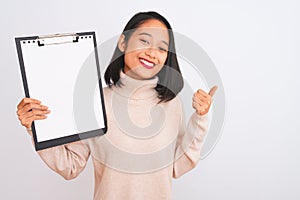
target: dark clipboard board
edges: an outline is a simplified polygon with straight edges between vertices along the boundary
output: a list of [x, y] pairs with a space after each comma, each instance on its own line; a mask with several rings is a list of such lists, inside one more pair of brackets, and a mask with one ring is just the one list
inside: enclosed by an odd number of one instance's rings
[[[60, 115], [56, 115], [60, 120], [61, 126], [54, 126], [58, 124], [54, 117], [51, 122], [45, 123], [49, 119], [33, 121], [31, 127], [36, 151], [85, 139], [102, 135], [107, 132], [107, 121], [101, 79], [95, 32], [79, 32], [81, 33], [61, 34], [57, 34], [45, 36], [17, 37], [15, 40], [25, 94], [26, 97], [36, 98], [40, 100], [47, 96], [43, 90], [44, 84], [48, 83], [48, 92], [59, 89], [62, 90], [58, 98], [48, 95], [48, 102], [57, 102], [58, 106], [53, 106]], [[55, 62], [63, 62], [65, 65], [57, 69], [50, 69], [45, 66], [49, 62]], [[94, 87], [94, 100], [91, 96], [91, 86]], [[69, 74], [73, 74], [73, 80], [67, 82]], [[59, 86], [55, 88], [51, 85], [58, 82]], [[63, 105], [65, 99], [72, 101]], [[45, 76], [47, 71], [54, 76]], [[69, 94], [68, 98], [64, 98], [65, 93]], [[63, 127], [69, 125], [65, 132]], [[70, 119], [71, 111], [74, 119]], [[68, 73], [71, 71], [76, 71], [76, 73]], [[53, 111], [49, 105], [51, 112], [50, 117]], [[71, 97], [69, 89], [73, 93]], [[77, 72], [74, 66], [77, 66]], [[68, 84], [68, 87], [62, 87]], [[69, 86], [73, 84], [74, 88]], [[63, 119], [62, 116], [68, 116]], [[49, 87], [49, 79], [51, 83]]]

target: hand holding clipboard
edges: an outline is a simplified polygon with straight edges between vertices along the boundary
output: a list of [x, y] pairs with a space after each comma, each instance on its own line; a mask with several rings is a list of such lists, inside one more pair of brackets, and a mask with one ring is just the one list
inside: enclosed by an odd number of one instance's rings
[[20, 121], [22, 125], [26, 127], [28, 129], [30, 129], [34, 120], [42, 120], [47, 118], [47, 114], [51, 113], [47, 106], [41, 104], [41, 101], [31, 98], [23, 98], [17, 107], [17, 114]]

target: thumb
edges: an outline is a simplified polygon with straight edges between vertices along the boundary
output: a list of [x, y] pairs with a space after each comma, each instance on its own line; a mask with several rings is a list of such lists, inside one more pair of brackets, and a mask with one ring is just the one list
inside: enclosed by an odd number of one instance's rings
[[212, 97], [218, 88], [217, 86], [213, 86], [210, 90], [208, 94]]

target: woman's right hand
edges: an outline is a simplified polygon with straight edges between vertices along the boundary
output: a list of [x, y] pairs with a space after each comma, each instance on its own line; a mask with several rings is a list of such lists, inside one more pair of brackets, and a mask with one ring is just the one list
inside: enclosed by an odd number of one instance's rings
[[17, 114], [20, 121], [22, 125], [26, 127], [26, 128], [30, 128], [33, 120], [40, 120], [45, 119], [48, 117], [45, 115], [50, 113], [50, 110], [48, 110], [48, 107], [44, 105], [41, 105], [41, 101], [31, 98], [23, 98], [20, 102], [17, 107]]

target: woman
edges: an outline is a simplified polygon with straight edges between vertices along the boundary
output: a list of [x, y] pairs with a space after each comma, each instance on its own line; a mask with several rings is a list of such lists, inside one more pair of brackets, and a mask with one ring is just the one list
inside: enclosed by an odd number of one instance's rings
[[[183, 79], [181, 75], [176, 55], [173, 32], [171, 27], [167, 20], [156, 12], [142, 12], [133, 16], [125, 27], [120, 37], [111, 62], [105, 73], [105, 80], [108, 85], [104, 90], [105, 105], [107, 113], [108, 125], [108, 131], [105, 135], [47, 149], [38, 152], [43, 161], [53, 170], [68, 180], [77, 177], [84, 168], [90, 155], [93, 161], [95, 178], [94, 200], [106, 199], [111, 200], [130, 199], [171, 199], [171, 188], [172, 178], [177, 178], [194, 168], [199, 160], [202, 142], [207, 130], [207, 116], [212, 100], [212, 96], [218, 87], [213, 87], [209, 93], [199, 90], [193, 96], [193, 107], [196, 111], [191, 117], [187, 126], [185, 125], [181, 103], [177, 95], [183, 87]], [[28, 132], [32, 134], [30, 129], [32, 121], [45, 119], [50, 112], [46, 106], [42, 105], [40, 101], [25, 97], [18, 106], [18, 114], [21, 124], [27, 128]]]

